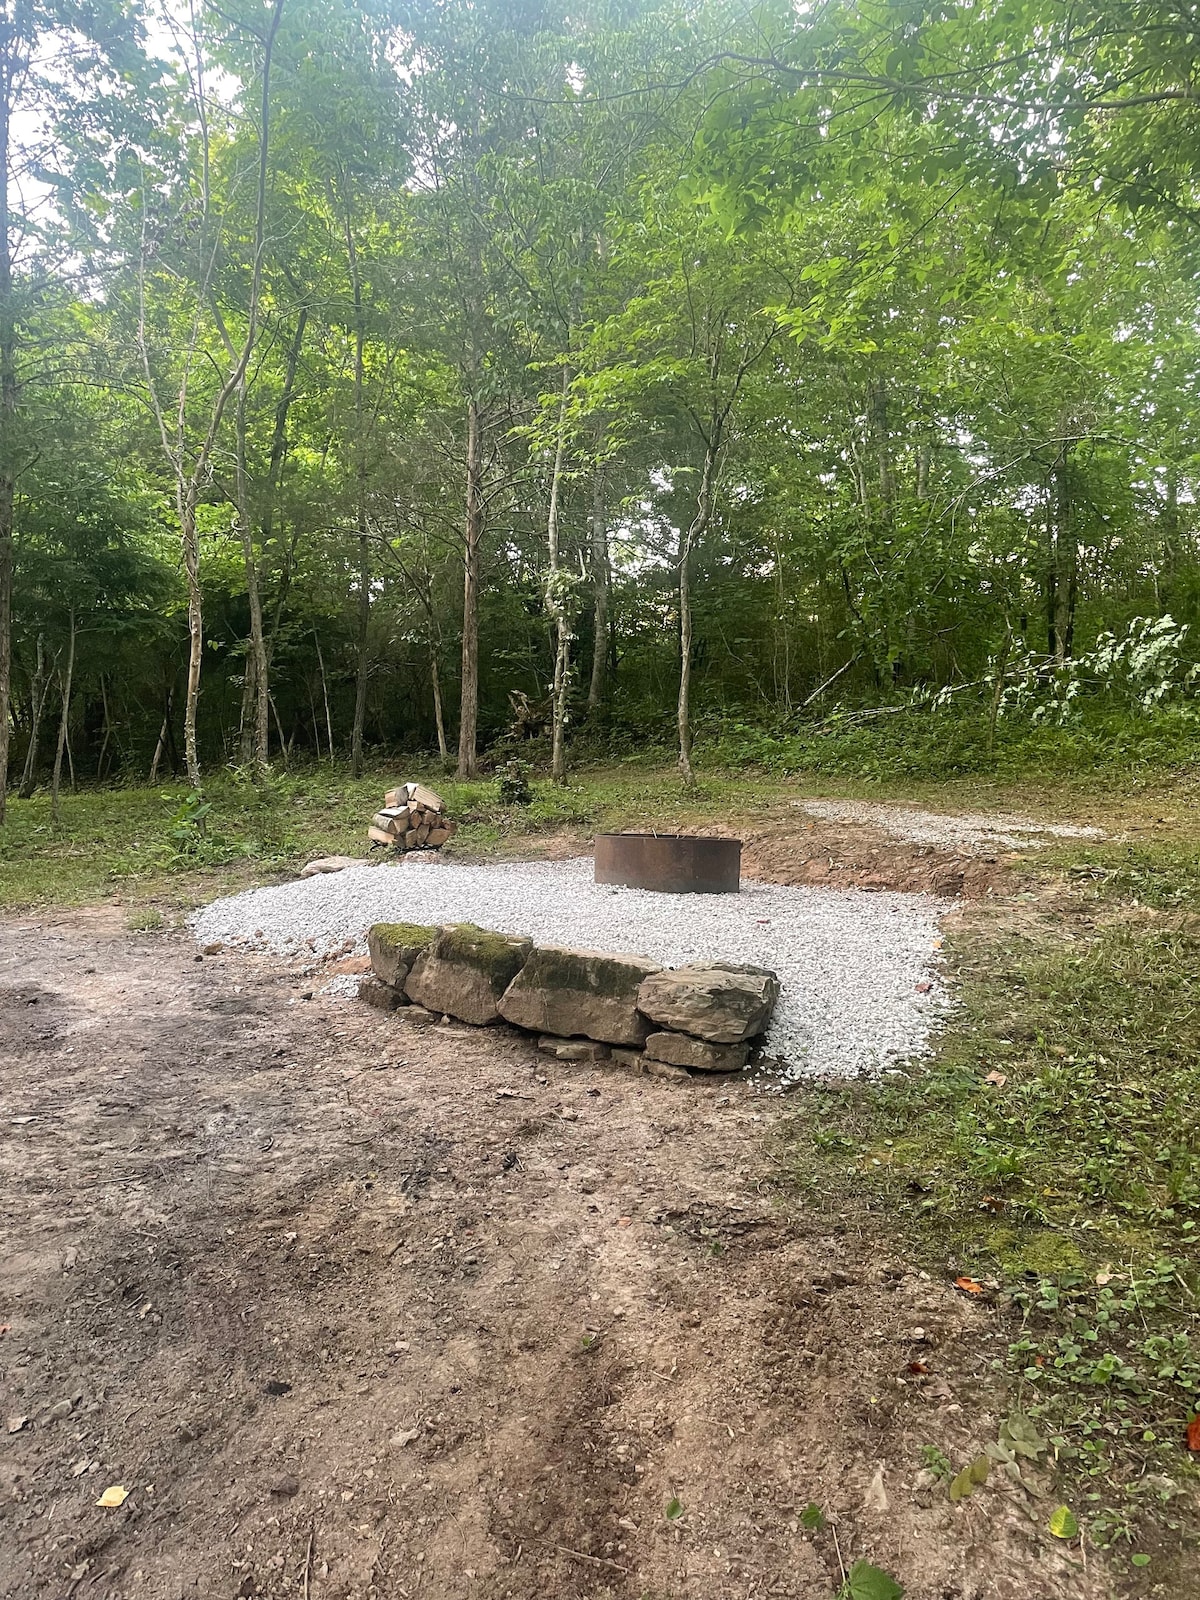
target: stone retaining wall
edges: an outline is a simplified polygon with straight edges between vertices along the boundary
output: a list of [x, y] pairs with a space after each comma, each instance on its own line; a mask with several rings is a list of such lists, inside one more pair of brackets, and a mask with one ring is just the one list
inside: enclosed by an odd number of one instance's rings
[[778, 997], [778, 978], [766, 969], [713, 962], [669, 969], [637, 956], [533, 945], [530, 940], [465, 924], [436, 927], [378, 923], [368, 933], [373, 975], [362, 980], [360, 998], [388, 1009], [411, 1004], [476, 1025], [505, 1021], [540, 1036], [540, 1048], [565, 1060], [614, 1059], [620, 1065], [666, 1077], [701, 1072], [733, 1072], [745, 1067], [753, 1042], [766, 1031]]

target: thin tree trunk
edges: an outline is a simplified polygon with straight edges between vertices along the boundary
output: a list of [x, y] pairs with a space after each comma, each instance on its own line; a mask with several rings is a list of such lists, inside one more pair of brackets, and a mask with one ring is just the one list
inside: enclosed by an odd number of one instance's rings
[[48, 687], [48, 676], [45, 669], [44, 636], [39, 630], [36, 645], [36, 667], [31, 689], [31, 715], [30, 734], [22, 778], [18, 793], [20, 798], [28, 799], [32, 794], [36, 784], [36, 771], [41, 719]]
[[249, 512], [249, 491], [246, 454], [246, 426], [247, 378], [244, 372], [237, 388], [235, 411], [235, 517], [243, 555], [250, 617], [248, 660], [253, 659], [254, 718], [253, 759], [258, 770], [266, 769], [269, 753], [269, 669], [265, 644], [257, 562]]
[[104, 722], [104, 734], [99, 754], [97, 758], [96, 775], [98, 780], [102, 778], [105, 758], [109, 746], [111, 735], [111, 721], [106, 682], [106, 674], [100, 673], [100, 684]]
[[473, 396], [467, 408], [466, 507], [459, 748], [457, 774], [460, 779], [476, 776], [479, 679], [478, 593], [483, 519], [482, 470], [483, 453], [479, 409]]
[[591, 515], [591, 561], [594, 597], [592, 665], [587, 704], [589, 712], [596, 711], [604, 699], [608, 649], [609, 555], [607, 533], [604, 476], [604, 466], [597, 466], [594, 479]]
[[431, 640], [430, 647], [430, 671], [437, 740], [440, 758], [444, 763], [448, 758], [448, 746], [445, 728], [444, 711], [436, 642]]
[[17, 331], [13, 293], [13, 268], [9, 188], [11, 116], [14, 79], [20, 67], [16, 27], [9, 12], [5, 38], [0, 43], [0, 826], [5, 822], [11, 717], [12, 601], [14, 551], [15, 458], [17, 397], [16, 352]]
[[559, 532], [559, 512], [566, 433], [566, 421], [570, 379], [569, 368], [564, 364], [555, 452], [551, 481], [547, 522], [549, 569], [547, 589], [547, 606], [555, 627], [554, 638], [555, 652], [552, 695], [552, 751], [551, 774], [553, 781], [564, 784], [566, 777], [565, 744], [566, 707], [569, 682], [569, 653], [570, 641], [568, 599], [561, 566]]
[[307, 686], [310, 703], [310, 711], [314, 736], [315, 752], [316, 758], [319, 762], [321, 758], [320, 732], [315, 700], [312, 688], [311, 677], [307, 677]]
[[274, 716], [280, 745], [280, 752], [285, 770], [288, 768], [291, 744], [285, 738], [277, 707], [272, 696], [269, 702], [269, 707]]
[[356, 444], [356, 516], [358, 539], [358, 588], [356, 654], [356, 692], [351, 744], [351, 765], [354, 778], [361, 776], [363, 768], [363, 745], [368, 683], [368, 648], [370, 613], [370, 555], [366, 511], [366, 485], [367, 479], [364, 401], [364, 355], [365, 333], [363, 317], [362, 287], [352, 226], [348, 210], [345, 230], [355, 318], [354, 401]]
[[255, 671], [255, 659], [250, 639], [246, 640], [242, 690], [238, 730], [239, 765], [249, 767], [254, 759]]
[[679, 746], [679, 768], [684, 784], [689, 787], [694, 781], [692, 762], [691, 691], [693, 630], [691, 595], [691, 563], [693, 550], [706, 531], [711, 517], [712, 498], [720, 441], [719, 429], [714, 427], [708, 436], [695, 516], [681, 539], [679, 567], [680, 670], [677, 709], [677, 726]]
[[63, 757], [68, 737], [68, 722], [70, 709], [75, 651], [75, 615], [73, 609], [70, 614], [70, 628], [67, 661], [62, 681], [62, 710], [52, 780], [52, 814], [55, 825], [61, 825], [60, 796], [60, 787]]
[[1071, 658], [1073, 651], [1073, 635], [1078, 583], [1078, 548], [1071, 489], [1069, 461], [1064, 452], [1054, 468], [1051, 521], [1052, 541], [1048, 603], [1050, 652], [1059, 665]]
[[181, 525], [181, 539], [188, 601], [189, 651], [184, 714], [184, 753], [188, 780], [193, 789], [200, 789], [201, 777], [198, 753], [197, 722], [203, 651], [203, 597], [199, 571], [199, 545], [196, 515], [199, 486], [194, 482], [188, 486], [183, 498]]
[[154, 752], [147, 782], [152, 786], [156, 783], [161, 760], [166, 747], [168, 736], [170, 712], [170, 702], [168, 697], [168, 703]]
[[318, 635], [314, 626], [313, 635], [316, 649], [321, 682], [326, 723], [329, 758], [332, 763], [334, 756], [334, 746], [332, 722], [328, 687], [322, 652]]

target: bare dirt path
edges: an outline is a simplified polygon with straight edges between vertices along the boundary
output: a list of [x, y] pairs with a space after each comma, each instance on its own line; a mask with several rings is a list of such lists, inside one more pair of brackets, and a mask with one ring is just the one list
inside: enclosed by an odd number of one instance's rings
[[[1002, 1488], [954, 1508], [921, 1472], [920, 1446], [935, 1442], [960, 1461], [994, 1435], [1004, 1402], [988, 1369], [1005, 1336], [988, 1311], [852, 1233], [838, 1216], [798, 1209], [764, 1144], [781, 1104], [746, 1085], [674, 1085], [548, 1060], [510, 1031], [417, 1026], [353, 1003], [303, 998], [294, 974], [246, 956], [200, 960], [183, 934], [129, 934], [113, 908], [0, 921], [0, 1181], [4, 1202], [0, 1289], [2, 1415], [17, 1432], [0, 1432], [0, 1595], [5, 1600], [179, 1600], [183, 1597], [676, 1600], [831, 1599], [852, 1560], [870, 1558], [905, 1582], [909, 1600], [1098, 1600], [1111, 1592], [1101, 1564], [1082, 1565], [1043, 1533], [1046, 1509]], [[813, 1501], [837, 1528], [809, 1535], [800, 1517]], [[121, 1509], [98, 1508], [101, 1490], [117, 1483], [130, 1491]]]

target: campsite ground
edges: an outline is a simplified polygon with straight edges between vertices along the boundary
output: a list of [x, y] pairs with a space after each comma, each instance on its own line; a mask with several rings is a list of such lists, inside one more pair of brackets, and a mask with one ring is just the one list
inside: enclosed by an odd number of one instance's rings
[[[33, 807], [17, 812], [0, 925], [0, 1045], [4, 1076], [0, 1366], [8, 1428], [0, 1455], [0, 1593], [5, 1600], [257, 1596], [718, 1600], [767, 1595], [829, 1600], [858, 1561], [890, 1571], [913, 1600], [1192, 1593], [1199, 1501], [1185, 1434], [1199, 1385], [1193, 1308], [1197, 1027], [1195, 780], [1179, 776], [1125, 784], [913, 786], [897, 797], [943, 810], [1011, 809], [1102, 826], [1109, 837], [982, 859], [812, 817], [793, 803], [819, 791], [801, 779], [710, 778], [698, 798], [647, 772], [594, 775], [522, 816], [498, 809], [486, 784], [447, 793], [469, 824], [459, 849], [573, 852], [598, 825], [725, 826], [748, 838], [750, 868], [768, 879], [957, 891], [946, 957], [961, 1003], [933, 1061], [884, 1086], [824, 1085], [775, 1096], [748, 1082], [671, 1084], [550, 1060], [513, 1032], [415, 1023], [334, 998], [273, 957], [197, 953], [181, 922], [191, 904], [352, 842], [379, 775], [354, 788], [321, 773], [268, 802], [253, 794], [210, 816], [205, 836], [156, 794], [70, 797], [61, 833]], [[991, 1447], [989, 1482], [952, 1504], [947, 1479]], [[1020, 1416], [1033, 1421], [1018, 1483], [1000, 1460]], [[1060, 1540], [1048, 1524], [1068, 1504], [1084, 1534]], [[119, 1509], [95, 1504], [111, 1484], [129, 1491]]]

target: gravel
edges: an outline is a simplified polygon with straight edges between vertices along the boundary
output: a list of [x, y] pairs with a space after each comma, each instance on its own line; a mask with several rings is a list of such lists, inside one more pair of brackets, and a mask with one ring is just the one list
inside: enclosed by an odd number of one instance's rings
[[739, 896], [673, 895], [594, 884], [591, 859], [478, 866], [412, 858], [402, 864], [366, 865], [217, 900], [190, 920], [197, 943], [265, 950], [310, 961], [347, 947], [364, 950], [367, 927], [380, 920], [434, 924], [466, 921], [547, 943], [638, 954], [671, 966], [712, 958], [761, 965], [778, 973], [782, 992], [766, 1046], [787, 1079], [849, 1077], [876, 1073], [924, 1052], [948, 1001], [938, 968], [939, 922], [951, 904], [928, 895], [782, 886], [744, 880]]
[[860, 801], [810, 800], [794, 803], [816, 818], [872, 826], [897, 839], [984, 854], [997, 848], [1041, 848], [1048, 838], [1103, 839], [1103, 830], [1091, 826], [1049, 822], [1008, 814], [943, 814]]

